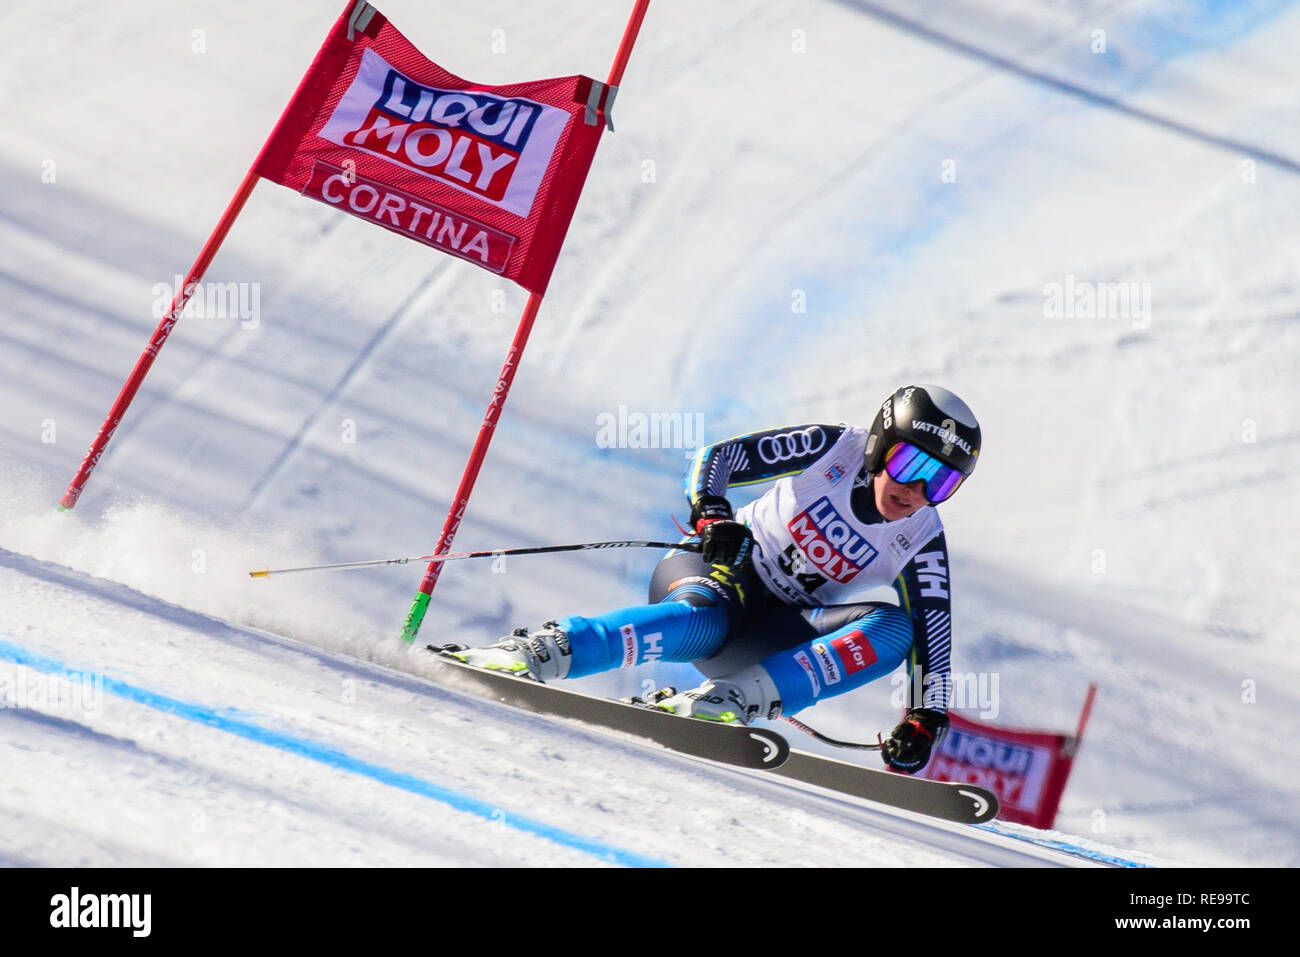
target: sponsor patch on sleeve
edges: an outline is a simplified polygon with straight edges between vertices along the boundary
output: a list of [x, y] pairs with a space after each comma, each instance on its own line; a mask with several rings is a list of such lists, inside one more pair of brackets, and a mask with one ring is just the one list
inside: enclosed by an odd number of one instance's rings
[[623, 648], [622, 668], [630, 668], [636, 666], [638, 651], [638, 636], [635, 628], [631, 623], [620, 626]]
[[861, 630], [855, 630], [835, 638], [831, 642], [846, 675], [852, 675], [868, 667], [877, 661], [877, 656], [872, 645]]

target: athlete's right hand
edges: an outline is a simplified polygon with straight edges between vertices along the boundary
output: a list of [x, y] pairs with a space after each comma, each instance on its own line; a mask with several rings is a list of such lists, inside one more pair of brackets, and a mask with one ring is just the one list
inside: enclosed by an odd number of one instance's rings
[[728, 519], [716, 519], [704, 523], [700, 535], [702, 556], [706, 563], [738, 568], [749, 562], [753, 546], [753, 536], [747, 525]]

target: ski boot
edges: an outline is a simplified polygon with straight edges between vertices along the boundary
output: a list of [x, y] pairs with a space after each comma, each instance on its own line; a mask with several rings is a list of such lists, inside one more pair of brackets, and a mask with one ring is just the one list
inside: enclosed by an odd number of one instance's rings
[[490, 646], [473, 647], [451, 644], [429, 648], [474, 667], [520, 675], [526, 674], [541, 682], [564, 678], [568, 673], [571, 660], [571, 651], [567, 635], [555, 622], [546, 622], [542, 629], [530, 635], [526, 628], [520, 628]]
[[718, 722], [747, 725], [759, 718], [775, 719], [781, 715], [781, 703], [778, 690], [768, 672], [759, 665], [754, 665], [733, 674], [710, 679], [694, 689], [678, 693], [669, 688], [652, 695], [649, 703], [660, 709], [677, 715]]

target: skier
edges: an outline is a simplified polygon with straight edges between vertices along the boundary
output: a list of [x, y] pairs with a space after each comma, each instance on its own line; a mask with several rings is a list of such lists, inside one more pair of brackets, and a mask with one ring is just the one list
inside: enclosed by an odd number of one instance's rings
[[[524, 628], [488, 647], [445, 646], [443, 652], [474, 666], [528, 674], [540, 681], [576, 677], [657, 660], [693, 663], [709, 680], [689, 691], [662, 690], [655, 706], [679, 715], [737, 724], [792, 714], [888, 674], [908, 660], [910, 708], [881, 749], [886, 765], [910, 774], [923, 768], [948, 726], [950, 611], [947, 546], [935, 505], [948, 499], [975, 468], [980, 446], [980, 427], [966, 403], [945, 388], [917, 385], [900, 388], [883, 402], [869, 430], [843, 425], [812, 425], [751, 433], [700, 449], [688, 469], [684, 486], [701, 552], [674, 550], [658, 563], [649, 587], [650, 603], [592, 617], [570, 616], [530, 634]], [[734, 513], [726, 495], [731, 488], [771, 481], [775, 483], [763, 496]], [[862, 591], [892, 585], [900, 604], [856, 598]]]

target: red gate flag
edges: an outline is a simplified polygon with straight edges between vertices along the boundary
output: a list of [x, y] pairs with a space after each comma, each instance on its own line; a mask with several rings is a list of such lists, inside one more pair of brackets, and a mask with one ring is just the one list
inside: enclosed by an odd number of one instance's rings
[[374, 8], [358, 2], [338, 19], [253, 167], [255, 174], [504, 276], [535, 294], [545, 291], [606, 121], [613, 88], [582, 75], [493, 87], [462, 80], [426, 58]]
[[974, 720], [949, 711], [950, 728], [920, 776], [935, 780], [974, 784], [993, 790], [1000, 802], [999, 819], [1045, 829], [1052, 827], [1096, 693], [1096, 686], [1090, 686], [1076, 734], [1008, 728]]

